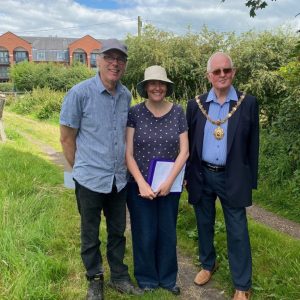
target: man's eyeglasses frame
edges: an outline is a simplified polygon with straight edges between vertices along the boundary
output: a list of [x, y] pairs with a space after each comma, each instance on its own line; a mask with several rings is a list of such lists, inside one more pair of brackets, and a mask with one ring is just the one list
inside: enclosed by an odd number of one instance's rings
[[211, 73], [215, 76], [220, 76], [223, 71], [224, 76], [225, 75], [229, 74], [233, 72], [234, 68], [221, 68], [214, 70], [207, 73]]
[[103, 57], [103, 58], [107, 63], [111, 64], [115, 61], [120, 65], [125, 65], [127, 61], [127, 57], [123, 56], [114, 56], [106, 54], [102, 54], [99, 56]]

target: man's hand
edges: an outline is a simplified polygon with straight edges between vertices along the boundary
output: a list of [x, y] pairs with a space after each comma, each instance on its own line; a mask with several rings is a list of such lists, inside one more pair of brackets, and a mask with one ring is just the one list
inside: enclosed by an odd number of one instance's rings
[[62, 125], [60, 127], [60, 131], [61, 135], [60, 136], [60, 140], [65, 158], [72, 168], [73, 168], [75, 159], [76, 145], [76, 137], [78, 130], [79, 129], [69, 127]]

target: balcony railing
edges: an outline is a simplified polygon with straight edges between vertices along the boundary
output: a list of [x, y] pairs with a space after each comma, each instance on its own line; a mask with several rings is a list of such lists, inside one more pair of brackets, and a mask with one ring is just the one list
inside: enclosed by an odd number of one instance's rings
[[18, 63], [24, 61], [28, 61], [28, 60], [27, 56], [26, 58], [15, 58], [15, 63]]
[[9, 65], [10, 61], [9, 63], [9, 58], [4, 57], [0, 57], [0, 64], [5, 65]]

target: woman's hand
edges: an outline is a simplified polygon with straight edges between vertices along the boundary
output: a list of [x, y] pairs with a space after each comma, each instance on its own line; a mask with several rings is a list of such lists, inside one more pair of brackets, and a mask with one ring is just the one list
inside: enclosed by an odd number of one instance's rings
[[155, 192], [156, 196], [165, 196], [169, 194], [170, 192], [170, 190], [172, 186], [172, 181], [171, 183], [167, 181], [163, 182], [159, 187], [156, 193]]
[[156, 193], [154, 193], [149, 184], [144, 180], [140, 181], [142, 182], [138, 182], [139, 192], [141, 193], [138, 195], [144, 198], [152, 200], [156, 197]]

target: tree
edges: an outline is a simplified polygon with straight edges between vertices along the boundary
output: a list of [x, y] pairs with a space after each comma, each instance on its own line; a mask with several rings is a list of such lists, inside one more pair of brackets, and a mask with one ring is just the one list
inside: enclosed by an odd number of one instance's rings
[[205, 26], [198, 34], [190, 32], [184, 36], [176, 36], [172, 33], [157, 29], [151, 25], [144, 26], [141, 36], [136, 36], [128, 35], [126, 42], [130, 51], [129, 50], [128, 64], [124, 78], [122, 80], [124, 84], [132, 90], [134, 96], [137, 96], [135, 92], [135, 86], [143, 77], [144, 71], [146, 67], [157, 64], [166, 68], [168, 75], [174, 82], [175, 85], [173, 98], [179, 100], [186, 100], [206, 91], [210, 86], [206, 78], [206, 63], [210, 55], [216, 51], [222, 50], [225, 51], [232, 45], [236, 44], [234, 33], [224, 33], [210, 32]]
[[255, 95], [259, 100], [261, 111], [264, 115], [264, 125], [268, 126], [272, 126], [273, 121], [277, 119], [278, 112], [280, 108], [282, 98], [287, 97], [286, 85], [279, 74], [277, 72], [280, 67], [295, 59], [291, 58], [291, 53], [295, 46], [297, 39], [294, 33], [283, 29], [279, 29], [273, 32], [268, 31], [256, 33], [252, 31], [242, 34], [236, 42], [231, 47], [229, 52], [237, 68], [237, 72], [235, 80], [235, 84], [239, 89]]
[[[259, 9], [263, 9], [268, 5], [267, 2], [268, 1], [258, 0], [247, 0], [246, 2], [245, 0], [245, 5], [250, 8], [250, 12], [249, 12], [251, 17], [255, 17], [256, 15], [256, 11]], [[220, 0], [223, 2], [225, 2], [225, 0]], [[275, 0], [270, 0], [273, 1], [277, 1]]]

